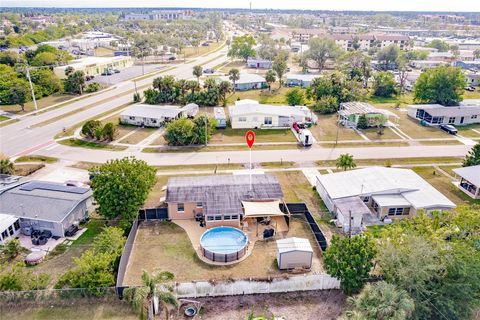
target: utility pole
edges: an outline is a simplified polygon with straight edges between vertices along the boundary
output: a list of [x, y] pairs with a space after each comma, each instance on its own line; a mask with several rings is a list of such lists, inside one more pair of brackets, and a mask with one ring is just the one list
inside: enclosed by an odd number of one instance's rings
[[349, 226], [348, 237], [351, 238], [352, 234], [351, 226], [352, 214], [350, 209], [349, 211]]
[[29, 69], [29, 65], [27, 63], [26, 66], [26, 76], [29, 82], [29, 84], [30, 88], [35, 111], [39, 110], [38, 109], [38, 108], [35, 96], [34, 89], [32, 83]]

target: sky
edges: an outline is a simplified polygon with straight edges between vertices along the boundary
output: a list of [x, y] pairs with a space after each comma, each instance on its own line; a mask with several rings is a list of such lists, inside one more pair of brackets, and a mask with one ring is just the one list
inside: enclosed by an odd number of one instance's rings
[[253, 9], [263, 9], [267, 8], [280, 9], [303, 9], [326, 10], [349, 10], [372, 11], [446, 11], [469, 12], [480, 12], [480, 0], [297, 0], [293, 1], [289, 0], [231, 0], [227, 1], [223, 0], [138, 0], [136, 1], [128, 0], [16, 0], [0, 0], [0, 7], [102, 7], [191, 7], [214, 8], [248, 8], [251, 1]]

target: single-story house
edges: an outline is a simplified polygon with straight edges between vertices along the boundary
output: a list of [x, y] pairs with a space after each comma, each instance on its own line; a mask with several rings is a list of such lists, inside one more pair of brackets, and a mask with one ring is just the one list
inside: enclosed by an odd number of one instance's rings
[[445, 65], [449, 65], [449, 63], [444, 61], [421, 60], [420, 60], [413, 60], [410, 62], [410, 66], [417, 69], [426, 69], [433, 68]]
[[311, 84], [313, 80], [314, 79], [319, 77], [319, 75], [311, 74], [288, 74], [286, 84], [290, 87], [297, 87], [306, 88], [310, 87]]
[[[235, 90], [239, 91], [243, 91], [257, 89], [264, 89], [269, 87], [264, 77], [257, 74], [241, 73], [239, 79], [235, 83]], [[229, 78], [229, 76], [221, 76], [216, 78], [217, 83], [220, 83], [222, 81], [228, 81], [234, 84]]]
[[308, 111], [301, 107], [289, 106], [277, 106], [260, 104], [256, 101], [249, 101], [246, 103], [243, 101], [237, 101], [235, 105], [228, 108], [230, 117], [231, 127], [234, 129], [259, 128], [288, 128], [292, 126], [294, 122], [306, 122], [310, 121], [315, 122], [316, 116], [307, 108]]
[[369, 127], [374, 127], [380, 125], [388, 125], [389, 119], [394, 117], [399, 118], [395, 114], [387, 110], [379, 109], [376, 108], [370, 104], [362, 102], [346, 102], [341, 104], [338, 112], [340, 117], [340, 123], [346, 127], [356, 128], [359, 120], [362, 115], [366, 116]]
[[170, 178], [167, 184], [166, 197], [165, 201], [168, 206], [168, 218], [174, 220], [203, 219], [207, 228], [222, 226], [230, 226], [240, 228], [242, 219], [249, 218], [282, 216], [286, 215], [280, 210], [280, 206], [283, 202], [283, 193], [277, 180], [273, 175], [254, 174], [250, 175], [227, 175], [180, 177]]
[[264, 69], [268, 69], [272, 68], [273, 62], [270, 60], [261, 59], [253, 58], [249, 57], [247, 61], [247, 65], [249, 68]]
[[480, 73], [470, 73], [472, 74], [467, 74], [466, 77], [467, 85], [472, 86], [480, 86]]
[[73, 224], [77, 224], [86, 219], [93, 208], [92, 199], [92, 191], [88, 188], [68, 186], [58, 183], [39, 181], [28, 181], [0, 191], [0, 213], [14, 216], [19, 218], [19, 224], [21, 228], [30, 227], [37, 230], [47, 230], [51, 231], [53, 236], [63, 237], [65, 230]]
[[60, 66], [54, 68], [54, 73], [61, 79], [66, 78], [65, 71], [68, 67], [72, 67], [76, 71], [83, 71], [87, 75], [99, 75], [105, 71], [110, 70], [119, 69], [119, 70], [127, 68], [133, 65], [133, 59], [129, 56], [117, 56], [113, 57], [88, 57], [75, 60], [71, 61], [68, 65]]
[[[333, 213], [337, 220], [337, 224], [348, 230], [356, 231], [367, 223], [375, 224], [385, 219], [402, 218], [416, 215], [422, 209], [427, 213], [438, 210], [451, 210], [457, 206], [433, 187], [415, 172], [409, 169], [404, 169], [380, 167], [369, 167], [365, 168], [317, 176], [316, 189], [329, 211]], [[360, 214], [362, 222], [358, 221]], [[353, 219], [350, 223], [349, 219]]]
[[463, 69], [474, 70], [480, 70], [480, 60], [475, 60], [473, 61], [456, 61], [454, 62], [454, 66], [459, 67]]
[[197, 104], [192, 103], [183, 107], [160, 105], [138, 104], [132, 105], [121, 112], [120, 119], [122, 123], [139, 126], [154, 127], [162, 127], [165, 123], [181, 117], [194, 117], [198, 112], [199, 108]]
[[312, 264], [313, 250], [310, 243], [308, 239], [304, 238], [291, 237], [291, 238], [280, 239], [276, 241], [277, 247], [277, 260], [278, 268], [281, 270], [299, 268], [305, 268], [310, 269]]
[[4, 214], [0, 213], [0, 245], [1, 245], [5, 244], [5, 242], [16, 237], [20, 232], [20, 226], [18, 217], [8, 214]]
[[475, 165], [477, 166], [473, 166], [458, 168], [453, 170], [457, 175], [461, 177], [461, 179], [458, 185], [458, 188], [474, 199], [480, 199], [480, 165]]
[[453, 53], [449, 52], [430, 52], [426, 60], [435, 61], [451, 62], [455, 59], [455, 55]]
[[455, 125], [464, 125], [480, 123], [480, 105], [476, 105], [466, 100], [458, 106], [443, 106], [439, 104], [431, 104], [409, 105], [407, 113], [410, 117], [426, 123], [432, 125], [450, 124]]

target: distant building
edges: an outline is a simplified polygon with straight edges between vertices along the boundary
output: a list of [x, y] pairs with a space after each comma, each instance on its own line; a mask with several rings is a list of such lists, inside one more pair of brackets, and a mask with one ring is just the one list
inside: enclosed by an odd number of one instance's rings
[[459, 67], [463, 69], [472, 70], [480, 70], [480, 60], [476, 60], [474, 61], [456, 61], [454, 62], [454, 66]]
[[193, 11], [189, 10], [162, 10], [160, 11], [154, 11], [151, 13], [144, 14], [140, 13], [140, 14], [135, 13], [127, 14], [125, 16], [125, 20], [181, 20], [190, 18], [193, 14]]
[[403, 35], [394, 35], [396, 34], [388, 35], [364, 34], [334, 34], [332, 37], [335, 41], [338, 46], [347, 51], [350, 51], [355, 49], [365, 51], [367, 51], [372, 48], [382, 49], [392, 44], [396, 45], [402, 50], [408, 49], [410, 37]]
[[114, 57], [90, 57], [74, 60], [68, 64], [63, 66], [59, 66], [54, 68], [54, 72], [60, 79], [66, 78], [65, 71], [68, 67], [72, 67], [76, 71], [83, 71], [87, 75], [99, 75], [104, 72], [108, 70], [118, 69], [122, 69], [127, 68], [133, 65], [133, 61], [131, 57], [127, 56], [118, 56]]
[[422, 60], [414, 60], [410, 61], [410, 66], [417, 69], [427, 69], [434, 68], [440, 66], [449, 65], [449, 63], [444, 61], [440, 61]]
[[310, 39], [316, 36], [325, 35], [325, 31], [318, 29], [293, 29], [291, 32], [291, 36], [294, 41], [294, 42], [307, 43], [308, 43]]
[[476, 87], [479, 86], [480, 86], [480, 74], [475, 73], [471, 73], [466, 75], [467, 85]]
[[313, 80], [314, 79], [319, 77], [319, 75], [311, 74], [288, 74], [286, 84], [290, 87], [297, 87], [306, 88], [310, 87], [311, 84]]
[[248, 58], [247, 62], [247, 66], [250, 68], [263, 69], [270, 69], [272, 66], [273, 62], [270, 60], [260, 59], [252, 58]]

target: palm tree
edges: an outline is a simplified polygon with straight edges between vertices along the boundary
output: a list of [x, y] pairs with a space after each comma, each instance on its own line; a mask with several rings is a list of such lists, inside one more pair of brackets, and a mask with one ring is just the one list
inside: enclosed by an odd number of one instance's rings
[[0, 159], [0, 174], [8, 174], [10, 175], [14, 173], [14, 164], [7, 158], [4, 158]]
[[240, 73], [238, 69], [234, 68], [233, 68], [228, 71], [229, 78], [233, 84], [233, 89], [234, 93], [236, 89], [235, 87], [236, 81], [238, 81], [240, 78]]
[[271, 83], [274, 83], [276, 80], [276, 74], [274, 70], [270, 69], [271, 70], [268, 70], [265, 77], [265, 81], [268, 83], [269, 87], [269, 92], [271, 89]]
[[139, 315], [140, 320], [154, 319], [153, 308], [153, 301], [156, 296], [159, 300], [159, 302], [165, 310], [166, 319], [168, 320], [169, 316], [168, 309], [168, 305], [178, 306], [176, 298], [172, 293], [173, 289], [169, 286], [162, 286], [168, 290], [162, 290], [158, 288], [160, 284], [162, 284], [173, 279], [174, 277], [173, 273], [164, 271], [156, 274], [151, 274], [144, 270], [143, 270], [141, 278], [144, 286], [127, 288], [124, 292], [125, 299], [130, 302], [133, 308]]
[[202, 66], [198, 65], [193, 67], [193, 73], [192, 71], [193, 75], [197, 78], [197, 83], [199, 83], [199, 79], [202, 75], [203, 74], [203, 70]]
[[415, 307], [413, 299], [408, 294], [406, 291], [384, 281], [381, 281], [374, 284], [367, 284], [357, 297], [349, 297], [348, 302], [352, 308], [352, 310], [346, 312], [345, 315], [342, 319], [355, 320], [355, 319], [378, 320], [399, 320], [408, 319], [413, 312]]
[[353, 157], [354, 156], [347, 153], [345, 154], [341, 154], [337, 160], [336, 165], [337, 168], [342, 168], [345, 172], [347, 169], [351, 169], [356, 167], [356, 163], [355, 165], [353, 158]]

